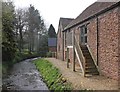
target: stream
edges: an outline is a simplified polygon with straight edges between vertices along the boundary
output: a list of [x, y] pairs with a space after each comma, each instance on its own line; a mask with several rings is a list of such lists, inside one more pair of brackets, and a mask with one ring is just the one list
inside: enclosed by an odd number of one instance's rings
[[[36, 67], [31, 61], [35, 59], [28, 59], [26, 60], [21, 62], [14, 65], [12, 70], [11, 71], [9, 76], [7, 77], [9, 78], [3, 79], [3, 84], [7, 86], [5, 87], [9, 90], [11, 90], [11, 92], [13, 92], [13, 90], [17, 90], [20, 92], [26, 91], [29, 92], [37, 92], [35, 91], [39, 92], [39, 91], [41, 92], [42, 90], [45, 91], [43, 90], [48, 90], [48, 88], [44, 82], [42, 78], [40, 73], [39, 72], [36, 68]], [[18, 91], [14, 91], [16, 92]]]

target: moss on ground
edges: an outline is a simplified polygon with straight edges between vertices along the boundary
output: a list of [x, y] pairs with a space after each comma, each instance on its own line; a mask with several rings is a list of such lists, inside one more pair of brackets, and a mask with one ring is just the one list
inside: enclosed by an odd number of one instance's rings
[[51, 90], [58, 91], [58, 90], [61, 91], [65, 90], [64, 91], [66, 90], [67, 91], [73, 90], [72, 89], [70, 82], [69, 84], [66, 79], [62, 77], [62, 75], [58, 69], [59, 68], [54, 67], [50, 62], [44, 59], [38, 59], [34, 61], [33, 61], [37, 68], [40, 72], [49, 89]]

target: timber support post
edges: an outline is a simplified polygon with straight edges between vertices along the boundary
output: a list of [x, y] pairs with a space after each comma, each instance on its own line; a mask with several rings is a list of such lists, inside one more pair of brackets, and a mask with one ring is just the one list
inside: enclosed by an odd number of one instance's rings
[[75, 33], [74, 29], [72, 35], [72, 39], [73, 51], [73, 71], [75, 71], [75, 52], [74, 41], [74, 37]]
[[69, 61], [70, 63], [69, 54], [69, 48], [67, 48], [67, 68], [69, 68]]

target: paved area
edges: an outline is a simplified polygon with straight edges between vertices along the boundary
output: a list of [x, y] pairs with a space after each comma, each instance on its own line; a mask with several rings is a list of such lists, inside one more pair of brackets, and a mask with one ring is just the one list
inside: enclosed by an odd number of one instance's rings
[[53, 58], [46, 58], [46, 60], [48, 60], [54, 65], [58, 68], [59, 68], [60, 71], [65, 78], [73, 85], [74, 89], [78, 90], [82, 90], [86, 89], [91, 90], [118, 90], [118, 82], [114, 80], [107, 78], [106, 78], [102, 76], [95, 76], [83, 77], [81, 74], [79, 67], [76, 67], [76, 72], [74, 72], [72, 71], [72, 67], [70, 64], [70, 68], [67, 68], [66, 65], [67, 65], [65, 61], [63, 61]]
[[[46, 85], [43, 81], [40, 74], [39, 73], [35, 66], [32, 62], [29, 62], [32, 60], [25, 60], [25, 61], [15, 64], [12, 70], [10, 75], [7, 79], [3, 80], [3, 83], [6, 83], [7, 87], [7, 89], [12, 90], [28, 90], [28, 92], [30, 91], [31, 92], [35, 92], [35, 90], [49, 90], [48, 89]], [[38, 92], [40, 91], [36, 91]], [[31, 91], [32, 90], [34, 91]]]

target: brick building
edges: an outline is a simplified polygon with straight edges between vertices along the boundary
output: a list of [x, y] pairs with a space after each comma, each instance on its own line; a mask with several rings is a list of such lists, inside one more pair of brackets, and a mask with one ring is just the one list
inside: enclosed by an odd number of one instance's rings
[[48, 38], [48, 44], [49, 52], [53, 53], [52, 54], [52, 57], [56, 57], [57, 47], [57, 38]]
[[64, 54], [64, 37], [63, 39], [64, 35], [63, 32], [65, 27], [74, 19], [68, 18], [60, 18], [59, 23], [57, 35], [57, 58], [64, 61], [65, 60], [64, 56], [63, 52]]
[[[60, 20], [58, 30], [58, 34], [57, 44], [58, 42], [57, 49], [57, 57], [63, 60], [70, 61], [73, 65], [74, 66], [75, 64], [79, 64], [81, 69], [84, 76], [89, 75], [94, 75], [98, 74], [103, 75], [110, 78], [118, 80], [119, 65], [120, 51], [119, 52], [120, 46], [119, 42], [120, 38], [120, 34], [119, 27], [120, 21], [119, 23], [120, 15], [120, 2], [95, 2], [84, 10], [77, 18], [73, 20], [61, 30], [61, 18]], [[61, 39], [60, 39], [59, 35], [62, 34]], [[75, 70], [75, 67], [73, 67], [73, 70]], [[59, 47], [61, 47], [62, 48], [60, 50]], [[61, 55], [60, 53], [61, 51]]]

